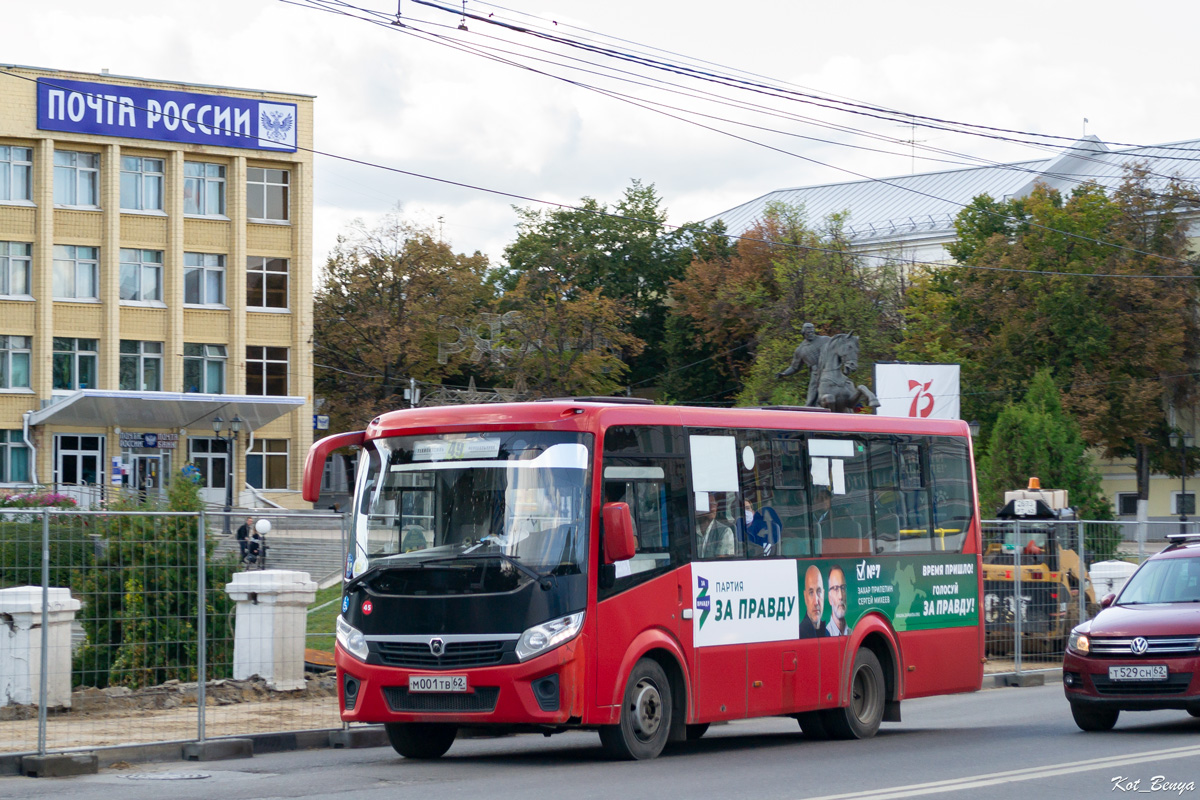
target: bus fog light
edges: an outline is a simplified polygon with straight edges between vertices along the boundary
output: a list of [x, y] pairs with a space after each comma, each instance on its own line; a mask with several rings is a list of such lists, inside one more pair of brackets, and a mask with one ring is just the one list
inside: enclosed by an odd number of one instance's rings
[[582, 627], [584, 617], [584, 613], [580, 612], [535, 626], [525, 631], [520, 638], [515, 649], [518, 660], [523, 661], [559, 646], [578, 635]]
[[365, 661], [368, 656], [368, 647], [364, 635], [358, 630], [345, 621], [343, 617], [339, 615], [337, 619], [337, 631], [336, 635], [337, 641], [346, 652], [361, 660]]

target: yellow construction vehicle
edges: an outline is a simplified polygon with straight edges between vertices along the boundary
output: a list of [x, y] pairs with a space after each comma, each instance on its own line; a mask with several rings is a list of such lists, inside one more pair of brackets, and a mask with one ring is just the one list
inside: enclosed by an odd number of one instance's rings
[[[1006, 492], [1004, 505], [997, 515], [1003, 524], [985, 527], [983, 567], [985, 621], [989, 654], [1002, 655], [1012, 651], [1016, 634], [1016, 612], [1020, 612], [1020, 633], [1023, 653], [1061, 653], [1067, 636], [1080, 619], [1079, 592], [1084, 591], [1087, 615], [1095, 613], [1095, 598], [1079, 551], [1079, 525], [1069, 504], [1067, 490], [1042, 490], [1038, 478], [1030, 478], [1029, 489]], [[1015, 601], [1018, 572], [1020, 600]]]

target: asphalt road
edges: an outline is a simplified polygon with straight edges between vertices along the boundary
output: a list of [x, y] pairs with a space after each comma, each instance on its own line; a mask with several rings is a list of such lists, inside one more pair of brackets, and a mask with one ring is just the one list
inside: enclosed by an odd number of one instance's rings
[[595, 734], [575, 733], [546, 738], [531, 735], [457, 741], [446, 756], [435, 762], [406, 761], [387, 748], [290, 752], [227, 762], [144, 764], [68, 779], [0, 778], [0, 798], [151, 799], [353, 798], [357, 800], [453, 799], [509, 800], [563, 796], [571, 798], [681, 800], [720, 798], [762, 798], [770, 800], [938, 797], [1065, 799], [1143, 795], [1200, 799], [1200, 721], [1182, 712], [1124, 713], [1113, 733], [1085, 735], [1074, 726], [1059, 684], [1040, 687], [993, 689], [975, 694], [905, 702], [902, 723], [885, 723], [876, 739], [854, 742], [807, 742], [793, 720], [778, 718], [714, 726], [702, 741], [673, 747], [657, 760], [645, 762], [606, 761]]

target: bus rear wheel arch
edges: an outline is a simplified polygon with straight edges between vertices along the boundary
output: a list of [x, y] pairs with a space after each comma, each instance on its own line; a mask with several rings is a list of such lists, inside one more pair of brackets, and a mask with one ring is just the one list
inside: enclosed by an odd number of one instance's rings
[[672, 685], [661, 665], [651, 658], [642, 658], [634, 666], [627, 681], [617, 725], [603, 726], [599, 732], [602, 745], [610, 756], [623, 760], [638, 760], [656, 758], [666, 745], [671, 732], [674, 715], [674, 701]]

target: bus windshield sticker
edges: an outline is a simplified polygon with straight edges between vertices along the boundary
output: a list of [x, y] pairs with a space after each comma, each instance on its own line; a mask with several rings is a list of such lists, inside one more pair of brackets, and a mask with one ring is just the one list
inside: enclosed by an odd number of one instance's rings
[[665, 477], [665, 473], [662, 467], [654, 466], [647, 467], [637, 466], [605, 466], [604, 471], [604, 480], [653, 480], [662, 481]]
[[808, 441], [810, 456], [819, 456], [845, 458], [854, 458], [854, 444], [852, 440], [846, 439], [831, 440], [814, 438]]
[[830, 467], [828, 458], [820, 457], [813, 457], [811, 460], [811, 467], [812, 485], [818, 486], [830, 487], [832, 484], [830, 476]]
[[497, 458], [502, 442], [498, 439], [480, 439], [432, 440], [415, 441], [413, 451], [413, 461], [432, 461]]
[[693, 488], [695, 492], [738, 492], [737, 454], [735, 438], [731, 436], [714, 436], [690, 435], [691, 464], [693, 475]]
[[834, 495], [842, 495], [846, 494], [846, 485], [844, 467], [844, 460], [835, 457], [831, 462], [832, 491]]

